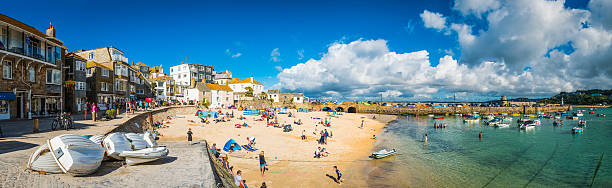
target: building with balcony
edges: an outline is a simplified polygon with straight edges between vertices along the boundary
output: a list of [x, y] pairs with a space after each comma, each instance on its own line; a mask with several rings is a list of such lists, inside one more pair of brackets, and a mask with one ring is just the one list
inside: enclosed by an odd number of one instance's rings
[[87, 78], [86, 76], [87, 68], [86, 64], [87, 60], [73, 53], [66, 53], [66, 59], [63, 66], [65, 71], [63, 73], [65, 82], [64, 93], [64, 99], [65, 103], [64, 107], [65, 111], [76, 113], [81, 112], [87, 108], [83, 106], [86, 102], [87, 97], [86, 93], [87, 87]]
[[0, 68], [2, 71], [2, 77], [0, 80], [0, 119], [22, 119], [36, 117], [53, 115], [60, 111], [61, 107], [61, 90], [63, 79], [61, 73], [62, 65], [65, 60], [64, 56], [66, 48], [60, 40], [55, 37], [55, 28], [51, 24], [45, 33], [10, 17], [0, 14]]
[[194, 86], [198, 83], [214, 83], [214, 70], [212, 66], [205, 65], [199, 64], [187, 63], [181, 62], [181, 64], [170, 67], [170, 76], [175, 80], [176, 84], [176, 96], [177, 100], [182, 101], [180, 100], [187, 101], [187, 100], [184, 96], [186, 90]]

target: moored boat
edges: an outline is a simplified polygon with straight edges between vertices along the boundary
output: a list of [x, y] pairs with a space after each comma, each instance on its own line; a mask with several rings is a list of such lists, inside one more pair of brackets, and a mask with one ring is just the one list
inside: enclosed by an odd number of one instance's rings
[[576, 134], [581, 133], [583, 132], [583, 128], [579, 127], [573, 127], [572, 130], [572, 134]]
[[396, 150], [394, 149], [393, 149], [389, 151], [385, 150], [387, 149], [383, 149], [377, 152], [372, 153], [371, 157], [377, 159], [383, 158], [396, 154]]
[[437, 117], [433, 117], [433, 119], [439, 120], [444, 119], [444, 117], [438, 116]]
[[131, 165], [133, 165], [147, 162], [156, 160], [167, 156], [169, 152], [167, 148], [165, 147], [157, 147], [153, 148], [148, 148], [139, 150], [131, 151], [124, 151], [119, 154], [120, 157], [124, 157], [126, 161], [126, 164]]
[[53, 157], [62, 171], [69, 174], [76, 176], [88, 175], [96, 171], [101, 164], [104, 157], [104, 148], [88, 139], [79, 135], [71, 134], [64, 134], [46, 141]]
[[510, 124], [498, 123], [499, 124], [495, 124], [494, 127], [500, 128], [509, 127]]

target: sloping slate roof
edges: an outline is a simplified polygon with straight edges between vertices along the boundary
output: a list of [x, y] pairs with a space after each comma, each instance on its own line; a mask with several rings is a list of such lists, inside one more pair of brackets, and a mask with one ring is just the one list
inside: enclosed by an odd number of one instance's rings
[[102, 64], [96, 62], [92, 60], [89, 60], [88, 62], [87, 60], [86, 67], [90, 68], [88, 67], [100, 67], [105, 68], [110, 70], [114, 70], [112, 68]]
[[210, 84], [206, 84], [207, 88], [208, 87], [212, 90], [218, 90], [229, 91], [233, 91], [230, 87], [226, 85]]

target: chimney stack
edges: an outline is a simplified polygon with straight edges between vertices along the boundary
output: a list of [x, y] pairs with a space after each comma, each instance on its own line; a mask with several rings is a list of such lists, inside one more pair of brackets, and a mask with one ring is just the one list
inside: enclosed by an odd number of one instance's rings
[[251, 74], [250, 81], [252, 84], [253, 82], [253, 76]]

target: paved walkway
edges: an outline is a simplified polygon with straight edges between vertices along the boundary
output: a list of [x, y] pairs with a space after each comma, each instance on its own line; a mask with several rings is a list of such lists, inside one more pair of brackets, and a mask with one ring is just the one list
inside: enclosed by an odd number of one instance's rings
[[[51, 131], [50, 126], [51, 118], [39, 120], [40, 133], [32, 133], [32, 120], [5, 121], [0, 123], [4, 134], [0, 139], [0, 188], [5, 187], [64, 187], [64, 185], [92, 187], [110, 186], [115, 187], [148, 187], [144, 185], [159, 187], [190, 187], [194, 185], [204, 186], [202, 182], [210, 182], [210, 185], [214, 185], [214, 181], [208, 160], [201, 157], [201, 147], [193, 146], [187, 146], [181, 143], [167, 143], [171, 153], [168, 158], [144, 165], [130, 166], [123, 168], [120, 162], [104, 162], [100, 170], [91, 176], [83, 177], [73, 177], [65, 174], [53, 175], [40, 175], [25, 169], [25, 164], [29, 156], [39, 145], [56, 136], [69, 133], [82, 135], [91, 134], [103, 134], [126, 122], [131, 118], [141, 113], [131, 114], [126, 118], [125, 114], [119, 115], [117, 119], [106, 121], [78, 120], [74, 122], [76, 129]], [[203, 172], [210, 172], [210, 181], [203, 181], [206, 177]], [[204, 169], [201, 164], [207, 164], [209, 169]], [[139, 184], [128, 185], [132, 182], [139, 182]], [[173, 175], [185, 176], [185, 179]], [[74, 119], [82, 119], [77, 115]], [[157, 172], [166, 172], [162, 174]]]

